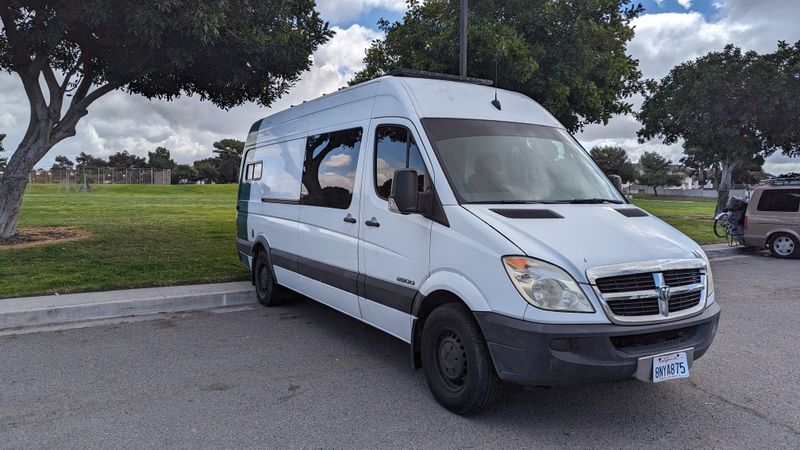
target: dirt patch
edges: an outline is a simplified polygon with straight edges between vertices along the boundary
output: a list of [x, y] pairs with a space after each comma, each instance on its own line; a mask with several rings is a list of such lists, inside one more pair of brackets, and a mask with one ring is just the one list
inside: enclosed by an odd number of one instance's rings
[[25, 248], [42, 245], [47, 245], [79, 240], [88, 238], [91, 235], [87, 231], [79, 228], [67, 227], [32, 227], [28, 228], [18, 228], [16, 236], [6, 239], [0, 239], [0, 250], [7, 249]]

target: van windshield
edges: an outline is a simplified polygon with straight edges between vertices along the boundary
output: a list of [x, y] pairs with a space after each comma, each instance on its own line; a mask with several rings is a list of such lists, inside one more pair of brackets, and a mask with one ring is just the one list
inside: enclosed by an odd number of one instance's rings
[[623, 203], [624, 199], [581, 147], [565, 130], [546, 126], [482, 120], [429, 118], [421, 120], [450, 183], [461, 203]]

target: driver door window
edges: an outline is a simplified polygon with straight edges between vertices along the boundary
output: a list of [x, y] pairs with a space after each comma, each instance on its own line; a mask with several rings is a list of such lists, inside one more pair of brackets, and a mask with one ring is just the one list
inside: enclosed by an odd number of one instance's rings
[[429, 177], [419, 149], [409, 130], [403, 126], [385, 125], [377, 128], [376, 133], [375, 168], [375, 189], [378, 196], [383, 199], [388, 199], [395, 171], [399, 169], [411, 168], [418, 172], [418, 191], [423, 192], [426, 188]]

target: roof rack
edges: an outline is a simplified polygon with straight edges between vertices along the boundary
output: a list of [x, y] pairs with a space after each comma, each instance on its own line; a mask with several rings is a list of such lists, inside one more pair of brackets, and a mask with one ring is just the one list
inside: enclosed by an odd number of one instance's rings
[[793, 174], [786, 176], [778, 177], [762, 181], [765, 183], [767, 183], [773, 186], [779, 186], [800, 185], [800, 174]]
[[400, 77], [408, 77], [434, 79], [469, 83], [487, 86], [493, 86], [493, 81], [485, 79], [469, 77], [440, 73], [404, 68], [403, 68], [389, 74], [388, 75]]

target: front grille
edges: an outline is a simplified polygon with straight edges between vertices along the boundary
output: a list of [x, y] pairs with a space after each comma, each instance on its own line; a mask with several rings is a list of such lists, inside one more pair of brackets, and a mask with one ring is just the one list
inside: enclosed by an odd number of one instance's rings
[[692, 284], [696, 284], [701, 282], [701, 273], [699, 269], [684, 269], [682, 270], [672, 270], [663, 272], [665, 284], [672, 286], [682, 286]]
[[698, 330], [698, 326], [689, 327], [647, 334], [619, 336], [611, 337], [611, 341], [615, 348], [625, 351], [648, 350], [657, 350], [663, 348], [673, 348], [682, 344], [691, 342], [694, 338]]
[[[658, 298], [655, 295], [652, 297], [637, 299], [629, 299], [607, 300], [607, 304], [613, 313], [618, 316], [642, 316], [655, 315], [659, 314]], [[702, 295], [702, 291], [698, 291], [675, 294], [670, 298], [669, 305], [669, 313], [678, 312], [695, 306], [700, 302]]]
[[674, 295], [670, 298], [669, 305], [669, 312], [676, 312], [691, 308], [697, 305], [700, 302], [702, 291], [696, 291], [694, 292], [688, 292]]
[[655, 281], [652, 273], [641, 273], [635, 274], [601, 278], [595, 281], [599, 290], [603, 293], [614, 293], [647, 290], [655, 289]]

